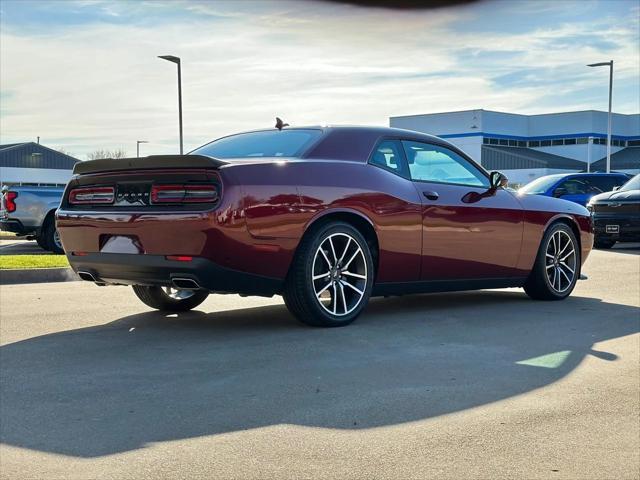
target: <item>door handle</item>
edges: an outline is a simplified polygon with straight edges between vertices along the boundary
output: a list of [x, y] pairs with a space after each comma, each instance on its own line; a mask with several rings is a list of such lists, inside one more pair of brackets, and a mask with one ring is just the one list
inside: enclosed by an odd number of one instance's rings
[[439, 198], [439, 194], [437, 192], [433, 191], [423, 191], [423, 196], [430, 200], [436, 200]]

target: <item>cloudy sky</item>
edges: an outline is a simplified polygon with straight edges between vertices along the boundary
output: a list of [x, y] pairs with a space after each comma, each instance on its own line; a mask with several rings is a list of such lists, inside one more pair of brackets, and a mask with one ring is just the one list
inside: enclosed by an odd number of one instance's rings
[[80, 158], [98, 148], [122, 148], [135, 155], [135, 140], [148, 140], [141, 153], [174, 153], [177, 148], [176, 66], [155, 57], [168, 53], [182, 57], [185, 148], [189, 150], [215, 137], [242, 130], [273, 126], [276, 114], [294, 125], [334, 123], [388, 125], [388, 116], [480, 108], [522, 113], [536, 113], [589, 109], [607, 110], [607, 68], [587, 68], [584, 64], [615, 59], [614, 112], [637, 113], [640, 109], [640, 10], [638, 0], [564, 1], [487, 1], [461, 7], [418, 11], [392, 11], [313, 1], [203, 1], [3, 0], [0, 4], [0, 143], [34, 140], [38, 134], [45, 145], [65, 149]]

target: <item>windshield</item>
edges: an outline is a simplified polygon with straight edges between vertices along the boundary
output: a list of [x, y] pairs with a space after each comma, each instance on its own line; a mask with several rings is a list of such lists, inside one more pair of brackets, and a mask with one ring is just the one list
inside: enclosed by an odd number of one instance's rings
[[522, 187], [518, 191], [519, 193], [536, 194], [540, 194], [544, 193], [553, 185], [559, 180], [559, 176], [545, 176], [537, 179]]
[[322, 131], [318, 129], [291, 129], [289, 130], [272, 130], [243, 133], [221, 138], [199, 148], [189, 153], [204, 155], [221, 159], [251, 157], [249, 158], [272, 157], [300, 157], [314, 141], [322, 135]]
[[639, 174], [635, 176], [621, 187], [618, 191], [640, 190], [640, 174]]

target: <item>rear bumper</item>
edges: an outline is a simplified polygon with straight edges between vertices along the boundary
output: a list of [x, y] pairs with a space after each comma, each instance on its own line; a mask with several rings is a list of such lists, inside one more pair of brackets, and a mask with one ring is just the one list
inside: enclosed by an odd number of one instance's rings
[[32, 228], [28, 228], [24, 226], [20, 220], [14, 219], [8, 219], [0, 221], [0, 228], [1, 230], [15, 233], [19, 235], [25, 235], [29, 234], [36, 233], [36, 229]]
[[174, 279], [191, 279], [202, 288], [211, 292], [226, 293], [235, 293], [247, 295], [270, 296], [281, 292], [283, 280], [238, 271], [222, 267], [207, 259], [195, 257], [190, 261], [180, 261], [168, 260], [163, 256], [158, 255], [107, 253], [91, 253], [81, 256], [67, 255], [73, 271], [89, 273], [97, 283], [107, 284], [163, 286], [173, 286]]
[[594, 223], [596, 240], [602, 240], [636, 242], [640, 242], [640, 217], [604, 216], [594, 215]]

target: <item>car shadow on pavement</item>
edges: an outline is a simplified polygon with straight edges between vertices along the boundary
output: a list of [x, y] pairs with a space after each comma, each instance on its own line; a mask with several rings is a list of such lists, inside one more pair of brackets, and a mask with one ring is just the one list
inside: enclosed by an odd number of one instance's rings
[[616, 353], [594, 350], [593, 344], [639, 332], [638, 308], [602, 302], [598, 299], [573, 296], [562, 302], [533, 302], [520, 291], [481, 292], [425, 295], [373, 300], [364, 315], [352, 326], [336, 329], [313, 329], [298, 324], [281, 305], [210, 313], [192, 312], [176, 315], [149, 312], [129, 316], [101, 326], [45, 335], [1, 347], [1, 440], [8, 445], [78, 457], [95, 457], [143, 448], [149, 443], [211, 435], [281, 424], [290, 424], [337, 429], [365, 429], [425, 419], [506, 399], [549, 385], [567, 375], [589, 354], [601, 361], [617, 361]]

